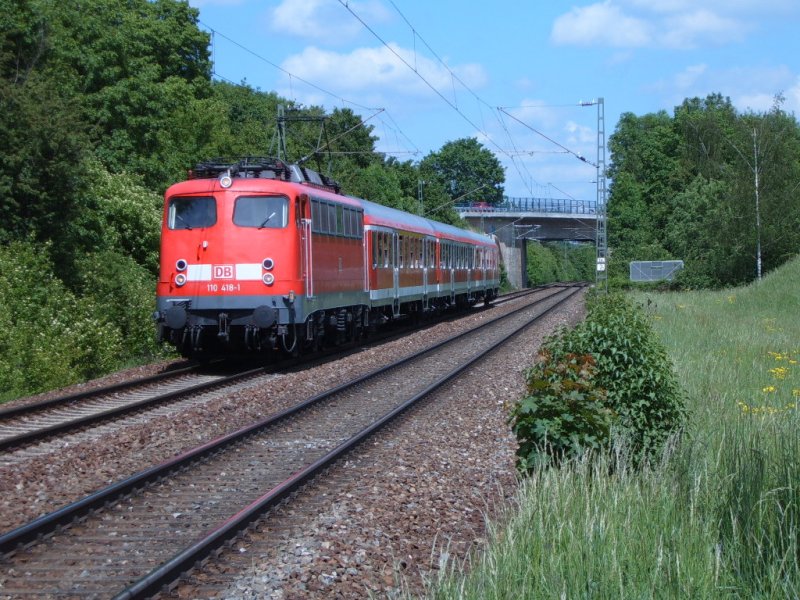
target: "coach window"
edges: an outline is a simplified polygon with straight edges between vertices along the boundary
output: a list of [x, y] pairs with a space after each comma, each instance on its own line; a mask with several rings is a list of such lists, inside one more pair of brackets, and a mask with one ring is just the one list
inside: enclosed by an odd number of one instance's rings
[[213, 197], [174, 197], [169, 200], [168, 219], [168, 225], [169, 229], [177, 230], [182, 229], [190, 230], [196, 228], [212, 227], [217, 221], [216, 203]]
[[268, 228], [281, 228], [286, 227], [288, 218], [288, 199], [284, 197], [268, 196], [239, 196], [234, 202], [233, 219], [234, 224], [243, 227], [254, 227], [259, 229]]
[[401, 235], [399, 238], [399, 267], [403, 269], [405, 262], [405, 237]]

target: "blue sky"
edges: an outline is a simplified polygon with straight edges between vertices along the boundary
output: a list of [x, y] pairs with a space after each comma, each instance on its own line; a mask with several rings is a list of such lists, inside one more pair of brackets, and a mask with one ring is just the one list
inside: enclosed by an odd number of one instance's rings
[[606, 138], [612, 134], [623, 112], [641, 115], [662, 110], [671, 111], [686, 98], [721, 92], [740, 110], [767, 111], [779, 93], [786, 97], [782, 108], [800, 116], [800, 0], [620, 0], [559, 2], [499, 0], [481, 3], [449, 0], [189, 0], [199, 10], [202, 28], [214, 31], [213, 54], [216, 76], [280, 94], [303, 104], [351, 108], [375, 127], [378, 150], [416, 161], [451, 140], [474, 136], [497, 155], [505, 169], [507, 196], [595, 199], [598, 107], [579, 105], [603, 97]]

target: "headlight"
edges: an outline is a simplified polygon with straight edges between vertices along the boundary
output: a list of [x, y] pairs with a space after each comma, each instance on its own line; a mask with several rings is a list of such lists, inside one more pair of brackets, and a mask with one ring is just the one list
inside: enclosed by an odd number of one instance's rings
[[273, 274], [269, 273], [265, 273], [262, 277], [262, 280], [265, 285], [271, 286], [274, 282], [275, 279]]
[[265, 270], [269, 271], [273, 269], [274, 265], [274, 263], [273, 259], [269, 258], [265, 258], [262, 262], [262, 266]]
[[175, 266], [178, 271], [184, 271], [186, 270], [188, 266], [188, 262], [184, 259], [178, 259]]
[[186, 283], [187, 279], [186, 275], [183, 273], [178, 273], [175, 277], [174, 281], [177, 286], [182, 286]]

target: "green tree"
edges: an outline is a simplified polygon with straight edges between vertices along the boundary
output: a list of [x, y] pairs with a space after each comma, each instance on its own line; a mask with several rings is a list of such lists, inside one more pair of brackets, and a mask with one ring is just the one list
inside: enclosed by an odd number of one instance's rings
[[444, 144], [439, 151], [431, 153], [421, 161], [420, 168], [423, 178], [430, 186], [435, 181], [447, 194], [453, 202], [464, 201], [483, 201], [494, 203], [502, 201], [505, 178], [503, 167], [495, 155], [474, 138], [464, 138]]
[[[675, 109], [674, 118], [663, 112], [640, 117], [624, 114], [608, 144], [612, 155], [610, 200], [608, 207], [611, 256], [610, 275], [618, 278], [627, 277], [627, 263], [631, 260], [683, 259], [687, 267], [679, 280], [691, 285], [732, 285], [752, 280], [756, 275], [757, 253], [760, 244], [764, 271], [777, 267], [800, 248], [800, 210], [795, 199], [800, 180], [800, 129], [795, 118], [781, 110], [782, 98], [778, 97], [772, 110], [762, 114], [737, 112], [728, 99], [714, 93], [704, 99], [688, 99]], [[756, 174], [758, 178], [759, 211], [756, 210]]]
[[142, 174], [151, 186], [162, 187], [184, 169], [186, 149], [197, 145], [188, 135], [203, 134], [201, 129], [174, 131], [187, 105], [210, 96], [210, 63], [208, 55], [209, 36], [197, 27], [197, 10], [178, 0], [132, 0], [122, 3], [112, 0], [80, 0], [64, 3], [54, 3], [47, 0], [0, 0], [1, 13], [17, 15], [6, 34], [20, 45], [14, 53], [8, 40], [3, 44], [2, 65], [4, 80], [18, 85], [22, 79], [41, 79], [52, 92], [76, 105], [83, 123], [92, 124], [86, 131], [94, 145], [95, 154], [113, 171], [127, 170]]

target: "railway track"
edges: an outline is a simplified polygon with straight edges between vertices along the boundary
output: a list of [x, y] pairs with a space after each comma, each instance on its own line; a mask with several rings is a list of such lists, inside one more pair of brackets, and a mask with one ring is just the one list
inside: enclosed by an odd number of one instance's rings
[[[298, 361], [283, 361], [268, 368], [259, 367], [229, 374], [214, 373], [206, 367], [190, 366], [143, 378], [139, 378], [104, 387], [34, 403], [8, 407], [0, 410], [0, 451], [7, 452], [33, 445], [56, 436], [83, 429], [179, 400], [190, 395], [232, 384], [239, 381], [280, 370]], [[504, 295], [496, 300], [494, 304], [502, 304], [554, 286], [543, 286]], [[404, 332], [387, 332], [387, 334], [373, 339], [372, 344]], [[342, 350], [311, 358], [311, 360], [330, 359]]]
[[185, 368], [77, 394], [53, 399], [38, 403], [11, 407], [0, 411], [0, 451], [6, 452], [31, 445], [54, 436], [82, 429], [185, 397], [263, 373], [263, 368], [253, 369], [229, 375], [215, 373], [193, 367]]
[[308, 400], [303, 403], [116, 484], [0, 537], [0, 550], [7, 555], [0, 565], [0, 596], [50, 595], [89, 598], [129, 598], [150, 596], [203, 558], [342, 454], [513, 335], [550, 310], [578, 288], [562, 290], [433, 347]]

